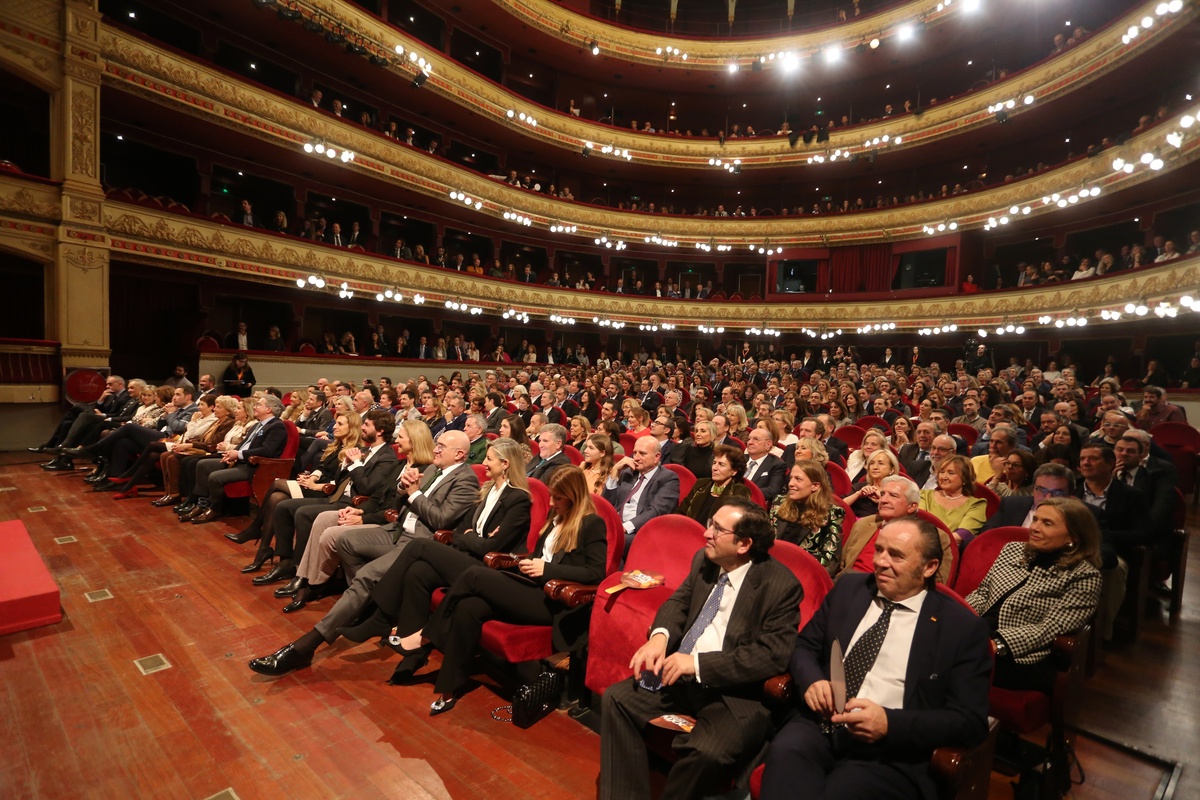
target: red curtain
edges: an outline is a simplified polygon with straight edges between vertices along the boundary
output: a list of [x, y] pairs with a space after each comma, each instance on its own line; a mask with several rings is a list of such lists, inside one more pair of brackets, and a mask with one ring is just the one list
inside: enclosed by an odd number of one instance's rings
[[861, 269], [865, 282], [865, 290], [869, 292], [886, 291], [891, 289], [895, 271], [890, 244], [884, 243], [864, 246], [858, 249], [861, 253]]
[[862, 259], [861, 252], [863, 248], [857, 247], [834, 248], [831, 252], [830, 267], [831, 278], [829, 287], [836, 293], [859, 291], [862, 285], [861, 267]]

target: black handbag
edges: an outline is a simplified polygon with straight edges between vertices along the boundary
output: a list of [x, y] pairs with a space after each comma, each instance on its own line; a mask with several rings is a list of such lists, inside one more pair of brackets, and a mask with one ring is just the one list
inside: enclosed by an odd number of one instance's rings
[[[513, 705], [498, 708], [492, 712], [493, 718], [499, 721], [509, 722], [523, 729], [528, 728], [557, 708], [563, 687], [563, 674], [555, 671], [542, 671], [533, 681], [520, 687], [513, 696]], [[505, 719], [501, 714], [506, 710], [512, 717]]]

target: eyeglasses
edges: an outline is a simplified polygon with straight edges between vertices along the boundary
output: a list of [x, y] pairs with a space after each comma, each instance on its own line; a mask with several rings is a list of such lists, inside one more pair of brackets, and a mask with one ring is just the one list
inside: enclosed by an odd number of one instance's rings
[[727, 529], [716, 523], [714, 519], [710, 517], [707, 521], [707, 528], [716, 532], [715, 538], [726, 534], [733, 535], [735, 531]]
[[1039, 485], [1035, 485], [1034, 489], [1034, 493], [1051, 498], [1058, 498], [1071, 496], [1066, 490], [1058, 489], [1048, 489]]

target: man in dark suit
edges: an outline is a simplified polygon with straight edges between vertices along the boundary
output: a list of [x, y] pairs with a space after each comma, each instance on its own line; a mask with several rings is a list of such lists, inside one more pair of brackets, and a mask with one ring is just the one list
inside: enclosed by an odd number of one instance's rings
[[[373, 409], [364, 414], [360, 434], [363, 445], [344, 452], [345, 466], [336, 477], [337, 488], [329, 498], [300, 498], [283, 500], [277, 505], [273, 516], [274, 554], [279, 560], [268, 573], [253, 579], [254, 585], [265, 585], [290, 579], [294, 582], [278, 591], [276, 596], [294, 596], [300, 587], [292, 554], [302, 554], [311, 536], [338, 522], [337, 518], [341, 509], [351, 509], [343, 517], [343, 525], [360, 524], [365, 514], [373, 510], [383, 498], [393, 496], [400, 463], [390, 445], [396, 422], [390, 413], [382, 409]], [[352, 501], [356, 494], [376, 499], [360, 508], [353, 508]], [[226, 534], [226, 538], [239, 543], [245, 540], [238, 534]], [[327, 511], [333, 515], [320, 524], [316, 520]], [[350, 521], [348, 517], [356, 517], [358, 522]]]
[[914, 435], [915, 442], [905, 445], [900, 448], [898, 456], [901, 464], [912, 479], [919, 487], [923, 487], [930, 475], [932, 463], [931, 456], [931, 447], [936, 434], [936, 427], [930, 422], [922, 422], [917, 425]]
[[251, 202], [247, 199], [241, 200], [241, 211], [235, 216], [233, 221], [249, 227], [264, 227], [261, 220], [253, 212]]
[[461, 396], [453, 396], [448, 399], [446, 403], [446, 408], [451, 415], [451, 419], [446, 425], [444, 430], [450, 430], [463, 431], [465, 428], [466, 417], [465, 406], [465, 402]]
[[253, 457], [278, 458], [283, 454], [288, 435], [286, 425], [278, 419], [283, 410], [282, 402], [272, 395], [264, 394], [254, 403], [253, 412], [258, 425], [237, 449], [227, 450], [220, 459], [202, 460], [196, 470], [196, 481], [193, 493], [198, 499], [195, 509], [181, 520], [203, 525], [223, 517], [222, 504], [225, 498], [224, 487], [230, 483], [252, 479], [256, 466], [250, 462]]
[[676, 738], [673, 746], [679, 757], [668, 774], [662, 798], [690, 798], [704, 796], [729, 778], [729, 770], [755, 756], [769, 732], [770, 714], [761, 701], [763, 681], [783, 670], [794, 641], [803, 589], [791, 571], [768, 556], [775, 539], [766, 512], [745, 499], [735, 498], [716, 511], [705, 535], [705, 548], [695, 555], [687, 578], [657, 612], [649, 639], [632, 658], [633, 678], [610, 687], [603, 698], [599, 799], [604, 800], [647, 800], [651, 798], [646, 749], [641, 735], [650, 720], [667, 713], [695, 716], [695, 729]]
[[1117, 464], [1115, 479], [1138, 491], [1142, 492], [1149, 506], [1148, 522], [1150, 534], [1156, 542], [1161, 541], [1169, 532], [1173, 524], [1178, 498], [1175, 490], [1179, 483], [1179, 473], [1172, 462], [1152, 456], [1149, 451], [1150, 438], [1147, 432], [1132, 428], [1117, 441], [1113, 449]]
[[1046, 410], [1045, 406], [1041, 404], [1039, 395], [1033, 389], [1029, 389], [1022, 392], [1020, 399], [1020, 405], [1022, 412], [1022, 416], [1021, 421], [1032, 426], [1036, 427], [1040, 426], [1041, 416]]
[[1076, 485], [1074, 473], [1060, 464], [1048, 463], [1035, 470], [1033, 494], [1024, 496], [1013, 496], [1002, 498], [999, 508], [987, 521], [980, 533], [1001, 527], [1015, 526], [1029, 528], [1034, 507], [1050, 497], [1067, 497], [1075, 495]]
[[423, 360], [432, 358], [432, 349], [427, 342], [427, 337], [421, 336], [417, 344], [413, 346], [412, 357]]
[[661, 465], [662, 456], [658, 441], [652, 436], [639, 436], [631, 453], [613, 465], [605, 485], [603, 496], [617, 511], [622, 520], [625, 537], [625, 552], [627, 553], [637, 532], [650, 519], [672, 513], [678, 506], [680, 495], [679, 477]]
[[462, 343], [461, 337], [455, 336], [447, 353], [447, 359], [454, 361], [466, 361], [466, 349]]
[[566, 428], [556, 423], [548, 423], [543, 425], [537, 435], [536, 441], [538, 456], [532, 459], [527, 468], [527, 475], [544, 483], [548, 483], [552, 474], [557, 470], [572, 465], [569, 459], [563, 451], [568, 435]]
[[353, 221], [351, 224], [351, 231], [346, 240], [347, 247], [355, 247], [366, 248], [366, 237], [363, 233], [359, 222]]
[[770, 450], [774, 445], [773, 436], [762, 428], [754, 428], [747, 434], [746, 449], [747, 464], [745, 478], [757, 485], [762, 492], [769, 506], [784, 490], [788, 481], [788, 470], [780, 458], [771, 454]]
[[408, 467], [401, 474], [396, 510], [398, 515], [394, 523], [350, 527], [338, 542], [337, 553], [350, 585], [331, 610], [306, 634], [272, 654], [248, 662], [250, 669], [263, 675], [278, 676], [309, 665], [317, 648], [323, 643], [333, 643], [341, 635], [339, 629], [352, 623], [362, 612], [370, 600], [370, 591], [388, 571], [408, 543], [421, 538], [432, 538], [434, 530], [455, 529], [474, 507], [478, 499], [479, 481], [466, 462], [470, 443], [462, 431], [446, 431], [439, 436], [432, 465], [422, 476], [416, 467]]
[[127, 403], [130, 397], [124, 378], [116, 375], [109, 375], [105, 380], [105, 388], [95, 402], [76, 404], [63, 415], [54, 432], [45, 444], [27, 448], [32, 452], [38, 453], [55, 448], [63, 444], [78, 416], [86, 414], [108, 416], [115, 413]]
[[[819, 417], [807, 417], [800, 423], [797, 435], [799, 439], [812, 438], [823, 443], [826, 448], [830, 461], [845, 469], [848, 452], [848, 445], [841, 440], [833, 437], [825, 438], [827, 431], [825, 424]], [[788, 467], [795, 462], [796, 443], [784, 447], [783, 463]]]
[[[798, 691], [804, 693], [800, 711], [778, 733], [768, 751], [760, 799], [794, 798], [798, 787], [813, 798], [933, 798], [938, 795], [928, 769], [933, 750], [945, 745], [974, 746], [987, 736], [988, 691], [992, 666], [987, 624], [959, 602], [937, 591], [935, 579], [942, 550], [935, 526], [910, 516], [885, 524], [876, 543], [874, 573], [852, 573], [839, 580], [798, 638], [790, 669]], [[844, 698], [835, 693], [830, 674], [831, 648], [835, 640], [845, 646]]]
[[347, 241], [345, 236], [342, 234], [340, 224], [336, 222], [334, 222], [331, 227], [331, 233], [329, 234], [327, 239], [328, 243], [336, 247], [342, 247], [346, 246]]
[[503, 395], [495, 391], [491, 391], [485, 397], [484, 403], [485, 415], [485, 433], [493, 433], [499, 435], [500, 431], [500, 423], [506, 418], [510, 416]]

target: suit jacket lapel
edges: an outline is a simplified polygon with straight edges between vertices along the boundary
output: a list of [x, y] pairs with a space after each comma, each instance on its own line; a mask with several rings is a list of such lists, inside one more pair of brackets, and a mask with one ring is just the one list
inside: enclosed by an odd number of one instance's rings
[[723, 646], [731, 647], [739, 641], [745, 630], [751, 622], [751, 614], [757, 603], [757, 596], [762, 580], [762, 571], [759, 564], [752, 564], [747, 572], [746, 576], [738, 590], [734, 606], [731, 611], [730, 618], [726, 631]]

